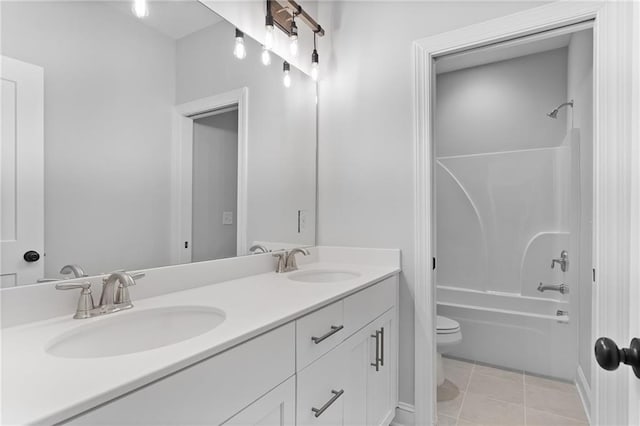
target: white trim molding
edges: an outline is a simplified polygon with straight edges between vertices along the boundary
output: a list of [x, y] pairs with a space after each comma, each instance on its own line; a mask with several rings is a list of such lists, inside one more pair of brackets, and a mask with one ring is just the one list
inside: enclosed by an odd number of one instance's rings
[[[628, 342], [632, 325], [639, 321], [637, 303], [639, 291], [631, 278], [639, 279], [640, 235], [638, 221], [640, 194], [638, 179], [640, 166], [638, 118], [640, 114], [639, 76], [638, 2], [585, 2], [559, 1], [511, 15], [416, 41], [414, 47], [415, 235], [415, 425], [436, 424], [435, 345], [434, 327], [435, 313], [435, 296], [431, 262], [433, 254], [432, 222], [433, 152], [434, 59], [440, 56], [534, 34], [589, 20], [594, 22], [594, 248], [593, 263], [597, 276], [594, 300], [592, 339], [607, 335], [625, 346]], [[638, 416], [636, 404], [640, 389], [629, 370], [624, 377], [604, 371], [593, 364], [593, 373], [590, 418], [594, 424], [624, 425]]]
[[192, 256], [191, 250], [192, 244], [184, 245], [184, 241], [192, 242], [192, 174], [193, 152], [193, 122], [196, 117], [211, 112], [233, 106], [237, 106], [238, 112], [238, 159], [237, 172], [238, 176], [237, 201], [237, 255], [244, 255], [247, 251], [248, 155], [248, 109], [249, 91], [247, 87], [196, 100], [176, 106], [174, 110], [172, 185], [172, 262], [176, 264], [191, 262]]
[[415, 411], [414, 406], [400, 401], [396, 410], [396, 415], [390, 425], [397, 426], [415, 426]]

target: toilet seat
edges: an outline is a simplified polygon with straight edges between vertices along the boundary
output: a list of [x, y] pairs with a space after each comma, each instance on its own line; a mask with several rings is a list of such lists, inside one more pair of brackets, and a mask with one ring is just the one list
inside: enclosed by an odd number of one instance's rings
[[450, 334], [454, 334], [460, 332], [460, 324], [456, 321], [452, 319], [438, 315], [437, 318], [437, 327], [436, 325], [438, 335]]

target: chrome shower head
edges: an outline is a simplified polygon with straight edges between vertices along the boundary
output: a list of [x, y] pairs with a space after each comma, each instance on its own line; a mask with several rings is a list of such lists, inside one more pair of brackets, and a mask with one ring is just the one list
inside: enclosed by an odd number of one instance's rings
[[557, 115], [560, 109], [566, 106], [574, 107], [574, 102], [572, 99], [571, 101], [564, 103], [563, 103], [557, 107], [552, 111], [549, 113], [547, 113], [547, 116], [554, 119], [557, 119]]

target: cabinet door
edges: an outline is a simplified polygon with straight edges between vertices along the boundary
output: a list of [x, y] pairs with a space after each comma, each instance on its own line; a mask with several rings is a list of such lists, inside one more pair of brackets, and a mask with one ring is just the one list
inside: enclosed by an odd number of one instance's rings
[[366, 326], [361, 330], [352, 336], [343, 343], [345, 358], [345, 378], [346, 380], [344, 400], [344, 424], [349, 426], [362, 425], [365, 423], [367, 414], [367, 382], [370, 365], [374, 360], [374, 355], [372, 355], [373, 341], [371, 337], [371, 326]]
[[296, 414], [298, 426], [309, 425], [317, 426], [321, 425], [332, 426], [343, 425], [343, 402], [349, 391], [346, 386], [347, 382], [345, 375], [345, 358], [344, 345], [339, 345], [301, 371], [297, 373], [297, 405]]
[[396, 402], [396, 372], [397, 358], [395, 352], [396, 327], [395, 310], [390, 310], [371, 324], [371, 335], [378, 335], [377, 339], [373, 338], [372, 353], [378, 353], [378, 367], [372, 367], [368, 369], [366, 391], [366, 425], [388, 425], [394, 417]]
[[253, 403], [224, 423], [225, 426], [291, 426], [295, 425], [295, 377], [292, 377]]

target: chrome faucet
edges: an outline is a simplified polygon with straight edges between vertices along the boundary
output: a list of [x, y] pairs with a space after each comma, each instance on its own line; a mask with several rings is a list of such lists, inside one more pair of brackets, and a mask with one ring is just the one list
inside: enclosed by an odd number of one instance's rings
[[549, 291], [557, 291], [561, 293], [561, 294], [565, 294], [569, 292], [569, 288], [566, 284], [562, 283], [558, 285], [544, 285], [541, 281], [536, 289], [540, 292]]
[[284, 272], [294, 271], [298, 269], [295, 256], [298, 252], [306, 256], [310, 254], [308, 250], [304, 248], [293, 248], [286, 256], [285, 264], [284, 268]]
[[[128, 287], [136, 284], [135, 280], [144, 277], [145, 273], [130, 274], [124, 271], [117, 271], [112, 273], [106, 278], [103, 279], [103, 287], [99, 305], [95, 306], [89, 282], [65, 284], [57, 284], [56, 289], [61, 290], [82, 289], [76, 312], [73, 318], [80, 319], [84, 319], [107, 314], [131, 308], [133, 307], [129, 294]], [[116, 289], [116, 282], [118, 285]]]
[[271, 250], [267, 250], [269, 249], [263, 245], [259, 244], [255, 244], [249, 248], [249, 252], [253, 254], [263, 253], [267, 253]]
[[87, 277], [88, 276], [83, 269], [83, 268], [78, 265], [74, 264], [70, 264], [62, 267], [60, 271], [60, 274], [66, 275], [67, 274], [73, 274], [75, 278]]
[[285, 263], [286, 265], [286, 259], [288, 255], [288, 251], [281, 251], [283, 252], [279, 252], [272, 255], [273, 257], [277, 258], [276, 273], [281, 273], [286, 272]]
[[569, 260], [568, 259], [568, 253], [566, 250], [562, 250], [560, 256], [560, 258], [552, 259], [551, 268], [552, 270], [554, 267], [557, 262], [560, 266], [562, 272], [566, 272], [568, 269]]

